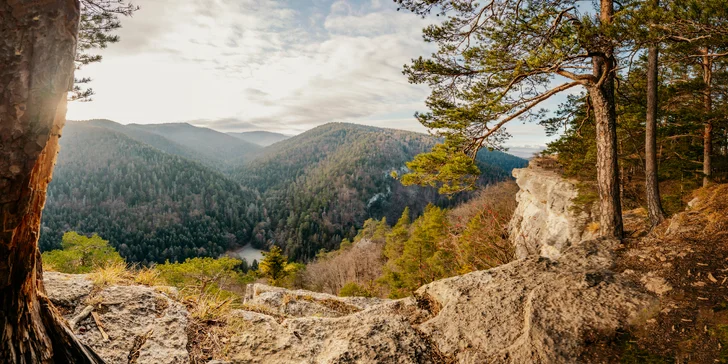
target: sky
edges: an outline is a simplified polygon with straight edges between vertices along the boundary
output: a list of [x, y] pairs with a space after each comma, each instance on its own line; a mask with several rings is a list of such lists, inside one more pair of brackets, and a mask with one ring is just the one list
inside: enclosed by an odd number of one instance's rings
[[[421, 29], [430, 22], [406, 11], [397, 11], [395, 2], [389, 0], [135, 0], [134, 4], [142, 7], [131, 18], [122, 18], [121, 41], [99, 52], [104, 57], [102, 62], [87, 66], [77, 72], [77, 77], [91, 77], [95, 94], [92, 102], [74, 102], [69, 106], [68, 120], [103, 118], [126, 124], [184, 122], [225, 132], [260, 130], [296, 134], [329, 122], [347, 122], [423, 132], [427, 131], [412, 116], [417, 111], [427, 111], [424, 102], [429, 92], [427, 86], [409, 84], [401, 71], [412, 58], [430, 55], [435, 48], [422, 40]], [[514, 121], [506, 129], [514, 136], [507, 144], [514, 152], [525, 148], [526, 152], [544, 145], [549, 140], [539, 125]], [[563, 98], [548, 101], [545, 107], [554, 109]]]

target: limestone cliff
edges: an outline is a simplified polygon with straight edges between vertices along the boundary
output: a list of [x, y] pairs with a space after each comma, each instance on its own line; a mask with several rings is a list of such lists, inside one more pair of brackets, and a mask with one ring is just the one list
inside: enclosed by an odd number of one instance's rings
[[524, 258], [530, 255], [540, 255], [545, 257], [556, 258], [565, 249], [578, 242], [596, 237], [596, 229], [589, 229], [589, 224], [595, 224], [595, 215], [588, 206], [578, 206], [572, 201], [580, 195], [576, 182], [566, 179], [556, 172], [547, 168], [542, 167], [538, 159], [531, 162], [527, 168], [512, 170], [519, 188], [516, 198], [518, 204], [509, 226], [510, 237], [516, 249], [517, 258]]

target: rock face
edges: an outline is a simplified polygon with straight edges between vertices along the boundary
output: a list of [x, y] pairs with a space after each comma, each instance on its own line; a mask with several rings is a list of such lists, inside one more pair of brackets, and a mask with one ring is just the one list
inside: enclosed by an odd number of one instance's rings
[[[156, 363], [173, 364], [189, 362], [186, 331], [188, 319], [188, 314], [184, 306], [172, 299], [160, 289], [142, 286], [112, 286], [96, 290], [86, 275], [72, 275], [53, 272], [44, 272], [44, 283], [50, 299], [65, 312], [66, 320], [72, 321], [77, 317], [82, 316], [74, 328], [74, 332], [81, 342], [88, 345], [108, 363]], [[80, 315], [89, 306], [93, 307], [92, 311], [86, 310], [85, 315]]]
[[557, 258], [560, 253], [574, 243], [594, 238], [598, 229], [598, 224], [591, 229], [587, 228], [596, 220], [590, 209], [575, 208], [572, 200], [578, 196], [579, 192], [574, 182], [565, 179], [557, 173], [538, 166], [533, 160], [527, 168], [513, 170], [513, 174], [520, 189], [516, 197], [518, 204], [509, 226], [510, 235], [516, 250], [516, 256], [520, 259], [532, 255], [539, 255], [551, 258]]
[[[236, 315], [248, 324], [232, 340], [232, 363], [342, 363], [346, 362], [369, 363], [443, 363], [455, 361], [465, 363], [555, 363], [574, 362], [579, 359], [585, 339], [593, 335], [609, 335], [655, 303], [654, 298], [636, 284], [612, 272], [614, 241], [584, 241], [566, 249], [558, 261], [536, 256], [529, 257], [488, 271], [482, 271], [438, 281], [422, 287], [415, 294], [415, 298], [384, 302], [344, 316], [329, 318], [319, 316], [286, 318], [281, 321], [271, 316], [247, 311], [237, 311]], [[281, 294], [293, 294], [280, 289]]]

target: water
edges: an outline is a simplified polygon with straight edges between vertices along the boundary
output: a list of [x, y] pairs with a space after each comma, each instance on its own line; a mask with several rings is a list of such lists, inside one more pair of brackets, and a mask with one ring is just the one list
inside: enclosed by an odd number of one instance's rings
[[252, 264], [253, 260], [258, 260], [256, 261], [261, 262], [263, 258], [262, 251], [253, 247], [249, 243], [241, 248], [230, 252], [231, 256], [237, 257], [241, 259], [246, 259], [249, 264]]

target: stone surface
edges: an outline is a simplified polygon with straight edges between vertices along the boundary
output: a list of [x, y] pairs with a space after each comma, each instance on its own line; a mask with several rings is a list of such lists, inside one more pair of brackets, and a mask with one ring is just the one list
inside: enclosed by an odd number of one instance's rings
[[[637, 284], [610, 270], [614, 259], [612, 250], [618, 243], [606, 241], [585, 241], [565, 249], [557, 261], [535, 255], [491, 270], [472, 273], [434, 282], [419, 289], [412, 298], [382, 303], [355, 313], [335, 318], [315, 317], [299, 317], [281, 320], [259, 313], [239, 311], [235, 314], [245, 322], [244, 329], [231, 339], [233, 345], [232, 363], [341, 363], [345, 362], [368, 363], [444, 363], [448, 362], [477, 363], [552, 363], [575, 362], [580, 354], [585, 337], [595, 334], [606, 335], [613, 333], [656, 303], [655, 298]], [[264, 306], [268, 300], [258, 302]]]
[[[166, 364], [189, 363], [189, 356], [186, 349], [187, 341], [186, 331], [188, 319], [188, 314], [184, 306], [169, 297], [159, 289], [143, 286], [113, 286], [94, 290], [92, 282], [84, 275], [71, 275], [52, 272], [44, 272], [44, 283], [49, 296], [54, 303], [61, 305], [67, 310], [66, 319], [71, 319], [80, 313], [87, 305], [92, 305], [103, 330], [110, 337], [106, 341], [92, 314], [86, 317], [74, 327], [74, 332], [81, 342], [88, 345], [108, 363], [155, 363]], [[130, 355], [137, 358], [130, 362]]]
[[512, 170], [519, 188], [516, 198], [518, 205], [510, 222], [509, 229], [511, 239], [516, 249], [516, 255], [518, 259], [531, 255], [539, 255], [553, 259], [557, 258], [564, 249], [577, 242], [595, 238], [597, 229], [587, 229], [588, 225], [597, 219], [589, 208], [574, 208], [572, 200], [578, 196], [578, 190], [575, 182], [567, 180], [554, 171], [539, 167], [536, 163], [532, 162], [527, 168]]
[[246, 295], [244, 303], [251, 306], [264, 306], [282, 316], [303, 317], [307, 316], [338, 317], [353, 313], [387, 301], [387, 299], [358, 297], [341, 297], [323, 293], [300, 290], [291, 290], [260, 284], [249, 284], [246, 288]]
[[89, 280], [88, 275], [82, 274], [66, 274], [55, 272], [43, 272], [44, 284], [47, 294], [54, 304], [66, 307], [75, 307], [79, 305], [81, 300], [90, 294], [93, 288], [93, 283]]

